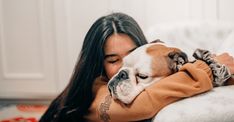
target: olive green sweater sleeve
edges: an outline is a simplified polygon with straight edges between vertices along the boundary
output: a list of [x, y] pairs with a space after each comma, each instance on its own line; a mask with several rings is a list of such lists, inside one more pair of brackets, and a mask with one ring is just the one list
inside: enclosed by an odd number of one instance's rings
[[152, 85], [148, 87], [141, 93], [140, 93], [132, 103], [128, 105], [126, 105], [116, 100], [112, 99], [107, 88], [107, 82], [103, 81], [101, 78], [97, 79], [95, 85], [94, 90], [94, 94], [95, 98], [89, 110], [89, 113], [84, 117], [89, 121], [114, 121], [112, 122], [135, 121], [142, 120], [151, 118], [161, 110], [165, 106], [169, 104], [184, 98], [208, 91], [208, 90], [212, 89], [212, 76], [210, 68], [203, 62], [198, 60], [194, 63], [188, 63], [183, 66], [180, 71], [159, 81]]

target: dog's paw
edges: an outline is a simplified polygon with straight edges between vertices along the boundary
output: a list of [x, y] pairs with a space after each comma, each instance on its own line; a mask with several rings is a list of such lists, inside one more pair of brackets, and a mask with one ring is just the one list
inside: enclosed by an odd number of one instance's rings
[[188, 62], [188, 58], [186, 54], [183, 52], [172, 52], [168, 54], [169, 58], [171, 59], [173, 63], [171, 67], [171, 69], [174, 71], [172, 72], [177, 72], [184, 64]]

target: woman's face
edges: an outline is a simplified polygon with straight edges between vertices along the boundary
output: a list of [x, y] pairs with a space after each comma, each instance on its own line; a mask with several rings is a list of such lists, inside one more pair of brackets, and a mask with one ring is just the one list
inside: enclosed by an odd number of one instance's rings
[[123, 58], [127, 55], [137, 47], [133, 40], [127, 35], [125, 34], [112, 34], [107, 40], [104, 46], [104, 51], [105, 55], [104, 62], [104, 66], [106, 73], [107, 77], [110, 79], [113, 75], [117, 73], [121, 66], [122, 66]]

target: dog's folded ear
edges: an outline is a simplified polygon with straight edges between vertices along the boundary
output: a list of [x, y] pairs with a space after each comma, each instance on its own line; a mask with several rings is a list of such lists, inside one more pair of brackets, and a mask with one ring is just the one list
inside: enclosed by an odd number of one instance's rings
[[159, 39], [156, 39], [156, 40], [149, 42], [152, 43], [165, 43]]
[[182, 66], [183, 65], [186, 63], [188, 63], [188, 59], [187, 55], [183, 52], [172, 52], [168, 54], [168, 56], [173, 62], [172, 67], [171, 65], [171, 70], [172, 68], [173, 72], [177, 72]]

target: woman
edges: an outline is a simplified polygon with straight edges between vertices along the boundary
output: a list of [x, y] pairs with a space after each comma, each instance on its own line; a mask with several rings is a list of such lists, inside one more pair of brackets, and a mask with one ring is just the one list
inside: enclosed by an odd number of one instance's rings
[[[80, 55], [73, 74], [68, 85], [65, 89], [51, 104], [48, 109], [42, 117], [40, 122], [48, 122], [55, 121], [53, 122], [97, 121], [136, 121], [150, 118], [160, 110], [164, 106], [177, 100], [210, 90], [212, 87], [211, 83], [212, 77], [210, 69], [204, 62], [199, 61], [184, 67], [182, 71], [171, 76], [150, 87], [139, 95], [131, 105], [124, 105], [113, 100], [110, 96], [106, 86], [108, 81], [118, 70], [121, 66], [123, 57], [125, 56], [136, 48], [147, 43], [142, 31], [134, 19], [122, 13], [115, 13], [99, 18], [91, 27], [86, 35]], [[224, 63], [233, 68], [233, 62], [229, 63], [232, 57], [225, 54], [226, 60], [219, 63]], [[183, 86], [181, 89], [172, 89], [175, 87], [170, 87], [170, 84], [178, 87]], [[155, 88], [165, 92], [161, 93], [156, 90], [151, 90]], [[177, 90], [187, 91], [186, 94]], [[145, 104], [145, 105], [140, 108], [139, 104]], [[171, 98], [168, 100], [163, 98], [166, 97]], [[183, 80], [180, 79], [188, 80], [188, 83]], [[156, 100], [155, 98], [160, 98], [160, 100]], [[190, 75], [186, 75], [189, 71]], [[174, 84], [172, 82], [168, 82], [173, 80]], [[180, 84], [178, 86], [174, 83]], [[195, 75], [192, 74], [196, 71]], [[194, 76], [196, 80], [193, 79]]]

